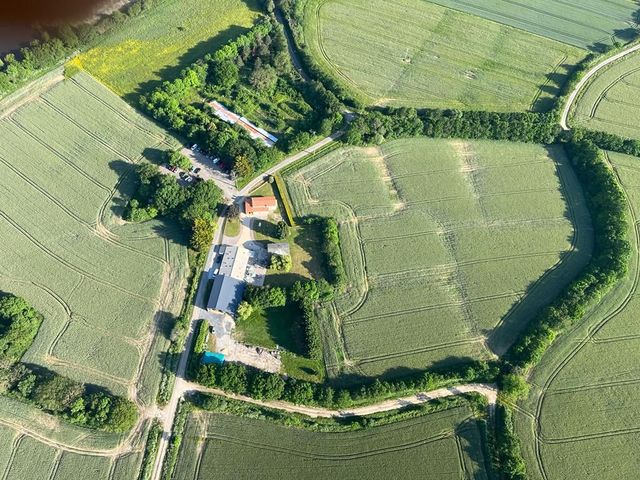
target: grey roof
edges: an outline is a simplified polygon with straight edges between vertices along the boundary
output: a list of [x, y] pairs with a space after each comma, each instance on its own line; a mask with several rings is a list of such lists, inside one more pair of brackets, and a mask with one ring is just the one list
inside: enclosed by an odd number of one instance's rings
[[244, 281], [241, 281], [226, 275], [218, 275], [215, 279], [212, 288], [207, 307], [208, 310], [219, 311], [233, 316], [239, 304], [242, 300], [245, 285]]
[[230, 246], [226, 245], [221, 249], [220, 253], [223, 253], [223, 257], [221, 265], [219, 271], [219, 275], [231, 275], [238, 251], [238, 246]]

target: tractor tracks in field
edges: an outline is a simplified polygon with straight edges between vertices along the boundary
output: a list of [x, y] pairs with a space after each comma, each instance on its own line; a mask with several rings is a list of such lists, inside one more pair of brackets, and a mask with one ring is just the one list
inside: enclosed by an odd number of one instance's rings
[[[550, 480], [545, 469], [541, 451], [541, 444], [545, 443], [541, 420], [542, 411], [547, 394], [550, 393], [550, 387], [565, 367], [581, 352], [583, 348], [591, 343], [594, 336], [598, 333], [612, 320], [625, 310], [636, 294], [640, 280], [640, 256], [637, 252], [633, 267], [633, 277], [631, 286], [622, 299], [618, 306], [589, 328], [585, 336], [577, 344], [559, 363], [541, 387], [541, 391], [536, 403], [534, 432], [535, 436], [535, 455], [538, 468], [544, 480]], [[640, 228], [639, 219], [634, 206], [630, 199], [617, 170], [612, 164], [607, 153], [606, 155], [607, 162], [617, 178], [618, 183], [625, 196], [628, 205], [633, 228], [633, 235], [636, 252], [640, 242]]]

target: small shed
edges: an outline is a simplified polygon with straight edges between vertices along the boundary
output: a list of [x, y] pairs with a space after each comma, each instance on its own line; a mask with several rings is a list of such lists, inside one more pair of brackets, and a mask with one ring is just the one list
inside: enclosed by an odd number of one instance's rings
[[290, 256], [290, 245], [286, 241], [281, 243], [269, 243], [267, 246], [267, 250], [269, 255]]
[[201, 363], [204, 364], [216, 364], [220, 365], [224, 363], [225, 355], [221, 353], [215, 352], [211, 352], [207, 351], [202, 354]]

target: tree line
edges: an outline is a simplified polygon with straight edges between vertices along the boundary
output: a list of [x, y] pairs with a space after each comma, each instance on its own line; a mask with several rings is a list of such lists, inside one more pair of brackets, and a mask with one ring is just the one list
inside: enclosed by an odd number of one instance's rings
[[76, 425], [113, 432], [122, 432], [130, 430], [138, 418], [137, 406], [128, 400], [95, 387], [91, 387], [39, 366], [25, 364], [20, 361], [32, 343], [43, 320], [43, 316], [38, 312], [23, 298], [4, 293], [0, 298], [0, 393], [32, 404], [46, 412], [60, 417]]

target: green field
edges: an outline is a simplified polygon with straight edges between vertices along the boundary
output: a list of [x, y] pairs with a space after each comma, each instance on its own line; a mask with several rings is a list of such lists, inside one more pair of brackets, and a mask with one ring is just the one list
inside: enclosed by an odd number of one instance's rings
[[578, 47], [598, 49], [598, 44], [611, 44], [613, 40], [628, 41], [637, 21], [634, 13], [640, 10], [640, 5], [632, 0], [513, 0], [429, 0], [435, 3], [482, 17]]
[[482, 449], [482, 436], [467, 406], [452, 409], [365, 430], [342, 433], [320, 433], [277, 425], [263, 420], [243, 418], [223, 414], [205, 413], [192, 414], [188, 421], [174, 480], [219, 479], [233, 479], [278, 478], [284, 480], [327, 479], [331, 478], [350, 479], [360, 478], [381, 479], [397, 478], [399, 471], [405, 479], [419, 478], [437, 480], [486, 479]]
[[298, 215], [317, 214], [339, 218], [343, 258], [350, 281], [347, 293], [321, 314], [325, 328], [325, 361], [330, 375], [339, 374], [345, 365], [364, 375], [391, 374], [413, 368], [450, 365], [468, 358], [487, 358], [503, 352], [534, 314], [585, 264], [591, 248], [590, 223], [577, 182], [561, 148], [500, 142], [419, 139], [388, 142], [379, 148], [337, 150], [285, 178]]
[[419, 0], [310, 0], [306, 7], [304, 24], [305, 38], [312, 54], [325, 70], [329, 71], [366, 102], [381, 105], [477, 109], [506, 111], [547, 108], [566, 77], [567, 69], [586, 54], [583, 50], [471, 15]]
[[0, 235], [3, 240], [4, 254], [0, 260], [0, 290], [23, 296], [44, 314], [45, 320], [23, 361], [45, 366], [79, 381], [98, 385], [146, 404], [154, 401], [160, 377], [161, 357], [169, 340], [157, 330], [167, 330], [181, 307], [186, 266], [185, 242], [174, 228], [157, 221], [134, 225], [122, 224], [119, 216], [128, 196], [136, 187], [132, 173], [135, 164], [145, 155], [153, 157], [175, 141], [86, 74], [80, 74], [70, 80], [61, 82], [0, 120]]
[[96, 47], [75, 58], [76, 62], [121, 95], [136, 99], [132, 94], [146, 92], [153, 88], [162, 80], [173, 79], [181, 70], [206, 54], [211, 53], [228, 41], [245, 32], [259, 15], [259, 2], [255, 0], [162, 0], [138, 17], [128, 20], [120, 27], [104, 36]]
[[138, 437], [130, 444], [125, 444], [125, 436], [89, 430], [73, 426], [63, 421], [35, 410], [31, 406], [4, 396], [0, 404], [0, 476], [5, 480], [45, 479], [58, 480], [76, 480], [80, 478], [103, 480], [130, 480], [137, 477], [143, 449]]
[[640, 349], [640, 293], [638, 289], [640, 274], [638, 250], [640, 235], [640, 165], [637, 158], [616, 154], [609, 155], [630, 202], [629, 233], [633, 254], [628, 276], [588, 313], [586, 319], [560, 338], [556, 344], [546, 353], [541, 364], [533, 370], [531, 381], [533, 388], [530, 396], [516, 411], [517, 429], [523, 444], [531, 480], [577, 478], [584, 480], [607, 480], [636, 478], [640, 465], [636, 447], [640, 441], [640, 393], [638, 386], [640, 375], [638, 356]]
[[573, 110], [572, 125], [616, 134], [626, 137], [640, 139], [640, 111], [636, 100], [640, 94], [640, 54], [634, 53], [601, 71], [588, 85], [582, 92], [575, 104]]

